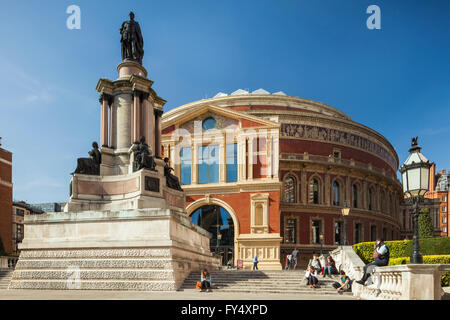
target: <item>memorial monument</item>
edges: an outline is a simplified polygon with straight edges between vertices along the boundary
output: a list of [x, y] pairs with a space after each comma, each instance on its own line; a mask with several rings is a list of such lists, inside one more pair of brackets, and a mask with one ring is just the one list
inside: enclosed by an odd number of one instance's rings
[[120, 30], [121, 38], [122, 61], [117, 68], [119, 76], [116, 80], [100, 79], [96, 88], [100, 94], [101, 112], [100, 139], [101, 150], [95, 141], [89, 158], [79, 158], [70, 182], [70, 197], [64, 212], [25, 216], [25, 237], [20, 247], [21, 253], [10, 285], [10, 289], [71, 289], [120, 290], [177, 290], [190, 272], [206, 267], [211, 270], [220, 268], [220, 258], [209, 251], [209, 234], [191, 222], [185, 211], [185, 196], [179, 184], [179, 179], [172, 174], [168, 159], [162, 159], [161, 148], [161, 122], [162, 108], [166, 101], [157, 95], [152, 88], [153, 81], [147, 78], [147, 71], [142, 65], [143, 51], [143, 40], [139, 24], [134, 19], [134, 14], [130, 12], [130, 20], [123, 23]]

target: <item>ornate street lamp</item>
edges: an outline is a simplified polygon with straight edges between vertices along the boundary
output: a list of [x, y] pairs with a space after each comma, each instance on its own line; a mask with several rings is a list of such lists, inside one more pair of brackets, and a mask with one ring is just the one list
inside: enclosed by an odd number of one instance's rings
[[419, 203], [423, 201], [424, 194], [429, 190], [429, 173], [432, 163], [420, 152], [421, 148], [418, 145], [418, 137], [412, 138], [411, 147], [409, 150], [410, 154], [399, 170], [402, 176], [403, 193], [413, 205], [413, 251], [409, 261], [414, 264], [423, 264], [423, 259], [420, 253], [418, 220], [419, 216]]
[[347, 241], [346, 224], [346, 216], [348, 216], [349, 215], [350, 209], [347, 205], [347, 202], [345, 202], [344, 206], [341, 210], [341, 213], [343, 217], [344, 221], [344, 245], [347, 245]]

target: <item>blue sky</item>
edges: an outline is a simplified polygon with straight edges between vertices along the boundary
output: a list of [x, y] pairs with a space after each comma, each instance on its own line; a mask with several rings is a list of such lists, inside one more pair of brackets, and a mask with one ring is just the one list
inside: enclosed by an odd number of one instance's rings
[[[92, 141], [99, 140], [100, 110], [95, 87], [99, 78], [117, 79], [116, 67], [121, 61], [119, 27], [133, 9], [143, 32], [145, 54], [143, 62], [158, 94], [168, 101], [165, 110], [193, 101], [213, 96], [219, 91], [230, 93], [239, 88], [251, 90], [263, 88], [271, 92], [282, 90], [287, 94], [320, 101], [342, 110], [354, 120], [382, 133], [396, 149], [401, 163], [406, 159], [411, 137], [418, 135], [423, 153], [440, 168], [450, 170], [450, 1], [438, 0], [408, 1], [318, 0], [310, 1], [263, 0], [125, 1], [62, 1], [16, 1], [2, 1], [0, 15], [0, 134], [4, 148], [13, 152], [14, 199], [34, 202], [68, 201], [70, 174], [76, 168], [76, 158], [87, 156]], [[66, 8], [73, 3], [81, 8], [81, 30], [68, 30]], [[368, 30], [366, 8], [374, 3], [381, 8], [381, 30]]]

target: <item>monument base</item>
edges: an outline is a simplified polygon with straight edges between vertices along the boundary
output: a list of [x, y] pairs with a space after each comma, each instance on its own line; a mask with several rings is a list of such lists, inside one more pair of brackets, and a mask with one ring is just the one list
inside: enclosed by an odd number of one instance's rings
[[75, 213], [66, 212], [35, 215], [25, 217], [25, 238], [20, 246], [21, 252], [9, 289], [111, 290], [176, 291], [191, 271], [199, 271], [203, 268], [210, 270], [221, 269], [221, 258], [209, 251], [209, 236], [206, 231], [193, 224], [185, 214], [169, 209], [160, 209], [154, 208], [99, 212], [91, 211]]

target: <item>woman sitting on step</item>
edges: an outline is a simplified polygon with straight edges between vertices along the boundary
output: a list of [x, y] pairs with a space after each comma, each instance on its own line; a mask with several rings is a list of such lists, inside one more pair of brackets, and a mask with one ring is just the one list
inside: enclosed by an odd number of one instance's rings
[[341, 294], [345, 291], [350, 291], [351, 287], [351, 285], [350, 287], [351, 282], [350, 278], [347, 276], [343, 270], [341, 270], [340, 273], [341, 277], [340, 278], [340, 282], [337, 282], [333, 283], [333, 287], [336, 289], [339, 294]]
[[206, 270], [208, 269], [203, 269], [201, 273], [201, 290], [202, 292], [206, 289], [207, 292], [211, 292], [211, 278], [210, 273]]
[[308, 268], [305, 276], [307, 280], [307, 286], [308, 284], [310, 288], [317, 288], [318, 286], [318, 278], [315, 276], [316, 272], [315, 268], [313, 266], [309, 266]]

